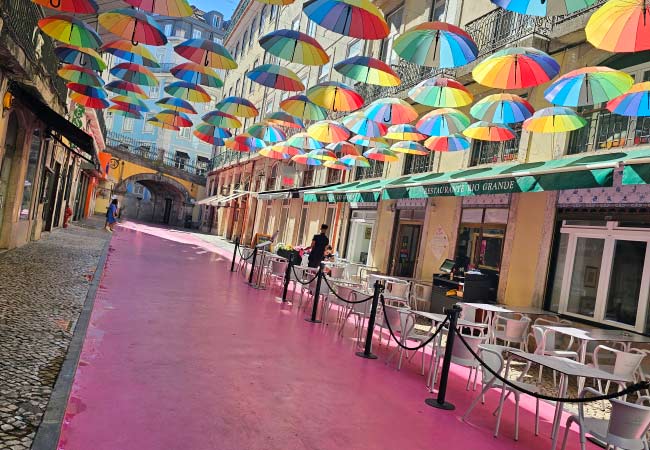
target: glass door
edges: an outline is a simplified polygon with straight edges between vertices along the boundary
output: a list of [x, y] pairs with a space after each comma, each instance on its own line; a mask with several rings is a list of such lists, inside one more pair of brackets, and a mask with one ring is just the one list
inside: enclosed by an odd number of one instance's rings
[[394, 261], [392, 274], [395, 276], [409, 278], [413, 276], [420, 241], [421, 225], [413, 224], [400, 224], [393, 254], [393, 261]]

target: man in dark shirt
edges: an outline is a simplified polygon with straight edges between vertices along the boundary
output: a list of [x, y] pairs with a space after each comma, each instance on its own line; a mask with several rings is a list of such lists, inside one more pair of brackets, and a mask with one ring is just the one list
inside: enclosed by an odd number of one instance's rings
[[309, 267], [315, 268], [319, 267], [320, 264], [324, 258], [326, 248], [329, 244], [329, 240], [325, 233], [328, 229], [328, 224], [322, 224], [321, 227], [320, 234], [314, 235], [313, 240], [312, 238], [311, 248], [308, 260]]

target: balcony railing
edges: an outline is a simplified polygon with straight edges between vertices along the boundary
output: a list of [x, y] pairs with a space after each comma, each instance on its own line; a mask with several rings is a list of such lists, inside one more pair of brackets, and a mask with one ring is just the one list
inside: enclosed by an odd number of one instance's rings
[[556, 16], [554, 19], [554, 25], [563, 23], [571, 20], [577, 17], [583, 16], [586, 14], [590, 14], [596, 9], [606, 2], [608, 0], [596, 0], [593, 5], [570, 14], [562, 16]]
[[422, 173], [434, 171], [434, 165], [435, 154], [436, 153], [432, 152], [425, 156], [423, 155], [405, 155], [403, 175]]
[[370, 165], [371, 166], [367, 168], [357, 167], [355, 173], [355, 180], [359, 180], [366, 179], [375, 178], [383, 176], [384, 167], [384, 163], [379, 161], [369, 160]]
[[650, 117], [629, 117], [613, 114], [604, 109], [589, 111], [580, 113], [587, 121], [586, 125], [580, 129], [570, 133], [568, 141], [567, 154], [576, 154], [584, 152], [639, 145], [650, 143]]
[[513, 161], [518, 158], [519, 147], [521, 135], [521, 124], [516, 124], [513, 128], [516, 134], [515, 138], [507, 141], [499, 142], [484, 141], [478, 140], [473, 140], [471, 151], [470, 166], [475, 166], [479, 165]]

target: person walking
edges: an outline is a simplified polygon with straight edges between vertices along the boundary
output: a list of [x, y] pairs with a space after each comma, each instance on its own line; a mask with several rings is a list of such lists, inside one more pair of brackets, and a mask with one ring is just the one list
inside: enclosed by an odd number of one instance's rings
[[118, 200], [114, 198], [108, 208], [106, 220], [107, 227], [107, 231], [113, 232], [114, 225], [117, 221], [118, 207]]
[[328, 228], [328, 224], [322, 224], [320, 229], [320, 233], [313, 236], [310, 253], [309, 252], [308, 265], [310, 267], [315, 268], [319, 267], [324, 258], [326, 249], [329, 244], [329, 240], [326, 234]]

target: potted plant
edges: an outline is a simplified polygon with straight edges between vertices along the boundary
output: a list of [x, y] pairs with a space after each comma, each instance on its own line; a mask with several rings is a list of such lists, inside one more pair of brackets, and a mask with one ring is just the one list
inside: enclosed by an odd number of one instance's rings
[[296, 250], [289, 244], [279, 244], [276, 248], [276, 253], [277, 255], [287, 259], [288, 261], [292, 261], [293, 265], [299, 265], [301, 262], [301, 258], [300, 253]]

